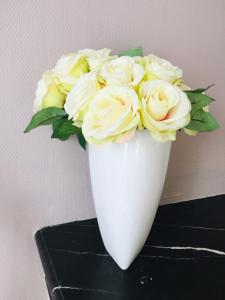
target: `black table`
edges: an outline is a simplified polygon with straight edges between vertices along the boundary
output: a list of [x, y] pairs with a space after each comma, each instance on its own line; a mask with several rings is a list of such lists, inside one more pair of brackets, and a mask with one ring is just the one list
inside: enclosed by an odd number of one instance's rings
[[154, 224], [145, 246], [140, 254], [128, 270], [124, 271], [118, 267], [107, 253], [102, 242], [96, 219], [74, 222], [41, 229], [36, 234], [36, 239], [40, 255], [46, 276], [46, 281], [50, 298], [56, 300], [120, 300], [127, 299], [148, 300], [225, 300], [225, 195], [213, 197], [180, 203], [161, 206], [158, 211]]

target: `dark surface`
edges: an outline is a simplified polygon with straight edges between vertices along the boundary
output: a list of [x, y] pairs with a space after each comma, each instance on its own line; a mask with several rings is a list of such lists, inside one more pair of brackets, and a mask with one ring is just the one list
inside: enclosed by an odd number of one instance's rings
[[46, 276], [46, 281], [51, 299], [70, 300], [123, 300], [127, 299], [148, 300], [225, 300], [225, 195], [181, 203], [166, 205], [159, 208], [152, 230], [141, 253], [128, 270], [122, 272], [107, 253], [102, 242], [96, 219], [75, 222], [41, 229], [36, 233], [36, 239]]

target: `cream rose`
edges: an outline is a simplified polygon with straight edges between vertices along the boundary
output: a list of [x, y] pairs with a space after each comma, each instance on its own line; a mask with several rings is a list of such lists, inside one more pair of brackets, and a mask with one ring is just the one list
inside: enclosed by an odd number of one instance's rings
[[144, 76], [144, 69], [140, 64], [135, 61], [138, 60], [132, 57], [123, 56], [118, 58], [114, 59], [103, 65], [100, 75], [106, 83], [106, 85], [123, 84], [125, 84], [129, 86], [134, 87], [138, 85]]
[[90, 102], [95, 96], [99, 90], [100, 88], [96, 75], [92, 73], [88, 73], [88, 74], [83, 75], [77, 82], [74, 87], [71, 91], [67, 96], [66, 101], [64, 107], [66, 112], [69, 116], [70, 117], [68, 118], [73, 120], [75, 125], [79, 127], [81, 127], [83, 120], [85, 114], [88, 108]]
[[88, 72], [89, 72], [89, 68], [88, 63], [86, 59], [83, 55], [75, 53], [71, 53], [63, 56], [60, 58], [53, 69], [54, 75], [55, 75], [55, 79], [57, 83], [62, 90], [63, 92], [68, 93], [73, 87], [79, 78], [84, 74]]
[[182, 92], [180, 88], [162, 80], [153, 80], [151, 81], [143, 82], [140, 87], [139, 94], [141, 101], [141, 115], [143, 124], [150, 132], [153, 138], [159, 141], [164, 142], [170, 140], [174, 141], [176, 138], [176, 131], [184, 127], [189, 123], [190, 119], [191, 104], [186, 94]]
[[139, 100], [136, 92], [132, 89], [128, 87], [119, 85], [115, 86], [106, 87], [99, 91], [91, 103], [88, 111], [84, 118], [82, 129], [85, 139], [90, 143], [100, 144], [105, 143], [112, 141], [116, 141], [121, 142], [132, 136], [131, 132], [137, 128], [140, 118], [138, 110], [139, 104]]
[[144, 56], [143, 60], [145, 67], [146, 75], [146, 79], [149, 80], [154, 80], [159, 79], [164, 80], [176, 85], [180, 83], [182, 79], [183, 73], [181, 69], [173, 65], [168, 61], [158, 57], [154, 55], [149, 55], [145, 57]]
[[36, 97], [34, 101], [33, 108], [33, 112], [37, 112], [45, 108], [50, 107], [56, 107], [63, 108], [66, 99], [66, 95], [61, 91], [55, 82], [53, 73], [50, 71], [46, 71], [43, 75], [42, 79], [38, 82], [36, 93]]
[[118, 56], [112, 56], [111, 54], [111, 50], [106, 48], [98, 50], [89, 49], [85, 49], [81, 50], [77, 53], [83, 56], [87, 59], [88, 64], [91, 71], [97, 71], [101, 68], [103, 64], [112, 59]]

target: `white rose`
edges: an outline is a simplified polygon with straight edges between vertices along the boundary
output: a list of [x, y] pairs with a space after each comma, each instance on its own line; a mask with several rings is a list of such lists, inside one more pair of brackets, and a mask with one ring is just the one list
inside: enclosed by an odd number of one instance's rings
[[176, 139], [176, 131], [184, 127], [189, 123], [190, 119], [191, 104], [186, 94], [182, 92], [180, 88], [162, 80], [153, 80], [151, 81], [143, 82], [140, 87], [139, 94], [142, 103], [141, 110], [141, 115], [143, 124], [150, 132], [153, 138], [157, 140], [162, 142]]
[[96, 71], [100, 69], [104, 63], [116, 57], [111, 55], [111, 50], [106, 48], [98, 50], [89, 49], [85, 49], [81, 50], [77, 53], [83, 56], [87, 59], [89, 67], [91, 71]]
[[73, 53], [62, 56], [61, 58], [60, 58], [53, 69], [53, 71], [55, 75], [55, 79], [58, 84], [64, 92], [68, 93], [72, 88], [80, 77], [84, 74], [88, 72], [89, 72], [89, 68], [88, 63], [85, 57], [79, 54]]
[[140, 64], [136, 62], [137, 58], [130, 57], [126, 56], [123, 56], [118, 58], [114, 59], [103, 65], [100, 75], [105, 81], [107, 85], [120, 84], [125, 84], [134, 87], [138, 85], [144, 76], [144, 69]]
[[95, 96], [99, 90], [100, 89], [99, 84], [97, 80], [96, 75], [92, 73], [88, 73], [88, 74], [83, 75], [77, 82], [74, 87], [71, 91], [67, 96], [66, 101], [64, 107], [66, 112], [69, 116], [69, 119], [73, 119], [75, 125], [79, 127], [81, 127], [84, 116], [87, 111], [90, 102]]
[[180, 83], [182, 79], [183, 73], [181, 69], [173, 65], [168, 61], [160, 58], [154, 55], [150, 55], [145, 57], [144, 56], [143, 62], [144, 60], [147, 81], [148, 80], [152, 80], [159, 79], [167, 81], [171, 83], [172, 84], [178, 84]]
[[50, 71], [46, 71], [43, 75], [42, 79], [38, 82], [36, 93], [36, 97], [33, 104], [33, 112], [35, 113], [45, 108], [50, 107], [56, 107], [63, 108], [65, 102], [66, 96], [65, 94], [61, 92], [61, 91], [55, 82], [54, 79], [53, 73]]
[[120, 143], [122, 140], [127, 140], [128, 136], [132, 136], [131, 132], [137, 128], [140, 118], [138, 110], [139, 104], [139, 100], [136, 92], [132, 89], [128, 87], [119, 85], [118, 86], [114, 86], [106, 87], [100, 91], [98, 93], [90, 104], [89, 109], [87, 113], [84, 118], [82, 129], [85, 139], [90, 143], [100, 144], [118, 140]]

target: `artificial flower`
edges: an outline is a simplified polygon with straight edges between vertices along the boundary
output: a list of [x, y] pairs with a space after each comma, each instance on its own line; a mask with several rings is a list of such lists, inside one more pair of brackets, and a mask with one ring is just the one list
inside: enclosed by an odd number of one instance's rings
[[54, 107], [63, 108], [66, 99], [66, 95], [60, 90], [58, 86], [55, 82], [54, 79], [54, 75], [52, 71], [46, 71], [43, 75], [41, 80], [39, 80], [36, 91], [36, 96], [33, 105], [33, 112], [37, 112], [45, 108], [50, 107]]
[[190, 119], [191, 104], [186, 94], [182, 92], [180, 88], [162, 80], [149, 80], [141, 84], [139, 94], [141, 102], [141, 115], [143, 124], [150, 132], [153, 138], [159, 141], [163, 142], [176, 139], [176, 131], [184, 127], [189, 123]]
[[81, 76], [86, 73], [89, 72], [89, 68], [88, 63], [84, 55], [79, 54], [75, 53], [72, 53], [65, 55], [60, 58], [53, 69], [55, 80], [63, 92], [67, 93], [70, 91]]
[[95, 72], [99, 70], [103, 65], [105, 63], [110, 60], [117, 57], [118, 56], [112, 56], [111, 54], [111, 50], [106, 48], [98, 50], [88, 49], [84, 49], [79, 51], [78, 54], [85, 57], [88, 63], [90, 70]]
[[96, 75], [93, 73], [89, 73], [84, 75], [83, 75], [77, 82], [74, 87], [67, 96], [67, 98], [64, 107], [69, 119], [71, 119], [74, 121], [74, 125], [81, 127], [85, 113], [87, 112], [89, 104], [91, 101], [95, 96], [99, 90], [100, 88]]
[[114, 59], [103, 65], [102, 70], [100, 74], [103, 79], [106, 83], [106, 85], [123, 84], [133, 87], [137, 86], [141, 81], [144, 76], [144, 68], [138, 63], [137, 63], [135, 58], [126, 56], [124, 56]]
[[139, 101], [138, 97], [136, 93], [133, 89], [126, 86], [120, 85], [113, 85], [115, 86], [106, 87], [99, 91], [91, 103], [88, 111], [84, 118], [82, 129], [85, 138], [89, 143], [93, 143], [100, 144], [112, 141], [120, 140], [121, 137], [126, 138], [124, 134], [130, 135], [130, 132], [136, 129], [138, 125], [140, 117], [138, 111], [139, 105]]
[[143, 62], [145, 66], [146, 75], [146, 79], [149, 80], [156, 80], [156, 79], [168, 81], [169, 83], [177, 85], [181, 83], [182, 79], [183, 73], [181, 69], [173, 65], [168, 61], [166, 60], [151, 54], [145, 57], [144, 56]]

